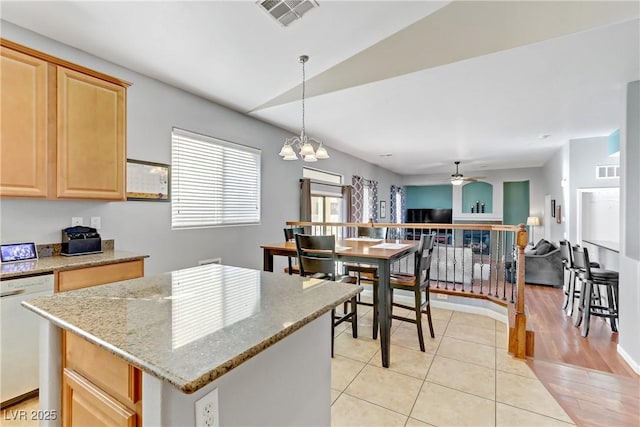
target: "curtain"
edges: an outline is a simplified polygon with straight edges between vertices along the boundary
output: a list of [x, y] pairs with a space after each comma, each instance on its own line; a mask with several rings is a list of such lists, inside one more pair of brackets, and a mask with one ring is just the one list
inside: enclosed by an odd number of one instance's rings
[[[390, 222], [395, 223], [399, 220], [403, 223], [406, 222], [406, 218], [403, 217], [406, 210], [406, 204], [404, 187], [400, 186], [392, 185], [390, 189]], [[389, 229], [389, 238], [396, 239], [404, 239], [404, 229], [396, 228]], [[397, 205], [397, 195], [400, 194], [400, 206]]]
[[368, 188], [368, 212], [366, 212], [367, 216], [364, 222], [368, 222], [370, 218], [376, 223], [378, 219], [378, 182], [376, 181], [365, 179], [359, 176], [354, 175], [352, 178], [353, 193], [352, 191], [352, 211], [351, 222], [363, 222], [364, 206], [364, 187]]
[[[345, 222], [350, 222], [352, 219], [352, 195], [353, 191], [352, 190], [352, 186], [348, 185], [344, 185], [342, 188], [342, 198], [344, 206], [344, 215], [343, 217]], [[352, 237], [355, 235], [355, 231], [350, 226], [347, 230], [347, 233], [345, 237]]]
[[369, 193], [369, 216], [374, 222], [378, 222], [378, 181], [368, 180], [370, 190]]
[[300, 222], [307, 222], [311, 221], [311, 182], [309, 178], [305, 178], [300, 180]]
[[353, 175], [352, 178], [352, 182], [351, 213], [350, 222], [361, 222], [362, 218], [363, 210], [363, 201], [364, 195], [363, 191], [364, 181], [362, 177]]

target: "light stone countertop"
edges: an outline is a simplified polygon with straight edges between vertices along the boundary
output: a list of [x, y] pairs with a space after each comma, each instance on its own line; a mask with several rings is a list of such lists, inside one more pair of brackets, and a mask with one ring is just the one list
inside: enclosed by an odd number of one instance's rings
[[149, 256], [131, 252], [116, 250], [107, 250], [101, 253], [73, 256], [65, 256], [59, 255], [47, 257], [43, 257], [36, 260], [30, 260], [7, 263], [0, 264], [0, 280], [29, 275], [47, 273], [63, 270], [101, 265], [134, 260], [148, 257]]
[[358, 293], [363, 288], [356, 285], [213, 264], [141, 278], [35, 298], [21, 304], [63, 329], [76, 333], [87, 340], [104, 348], [144, 371], [173, 385], [185, 393], [192, 393], [218, 378]]

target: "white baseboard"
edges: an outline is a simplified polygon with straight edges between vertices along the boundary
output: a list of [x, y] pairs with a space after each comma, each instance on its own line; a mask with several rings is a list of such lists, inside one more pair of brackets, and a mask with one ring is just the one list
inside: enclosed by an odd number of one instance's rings
[[631, 368], [634, 372], [640, 375], [640, 364], [633, 359], [618, 343], [617, 347], [617, 351], [618, 353], [625, 361]]
[[[444, 301], [436, 299], [435, 294], [432, 294], [430, 299], [432, 307], [475, 314], [483, 315], [508, 325], [508, 315], [506, 307], [494, 303], [488, 300], [475, 299], [460, 297], [454, 302]], [[394, 300], [411, 306], [414, 302], [412, 297], [408, 295], [403, 295], [398, 292], [394, 295]], [[372, 296], [372, 290], [366, 287], [361, 294], [370, 299]], [[467, 300], [471, 303], [477, 304], [481, 304], [480, 306], [476, 305], [464, 304]]]

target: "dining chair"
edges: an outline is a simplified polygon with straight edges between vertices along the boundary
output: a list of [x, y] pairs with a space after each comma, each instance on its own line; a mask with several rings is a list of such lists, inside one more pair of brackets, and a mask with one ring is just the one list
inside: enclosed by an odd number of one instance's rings
[[[378, 281], [377, 266], [372, 264], [347, 262], [344, 266], [347, 275], [354, 273], [357, 280], [357, 284], [362, 285], [366, 284], [371, 285], [373, 294], [371, 303], [362, 300], [361, 296], [359, 293], [357, 299], [357, 304], [373, 307], [372, 338], [377, 340], [378, 326], [377, 302], [378, 298], [377, 293], [377, 287]], [[358, 226], [357, 229], [357, 237], [366, 237], [374, 239], [379, 239], [386, 240], [387, 236], [387, 227]]]
[[[297, 234], [305, 234], [305, 230], [303, 226], [293, 226], [284, 228], [284, 234], [286, 242], [290, 241], [294, 241], [294, 236]], [[299, 269], [298, 265], [293, 262], [298, 258], [296, 257], [288, 256], [288, 267], [285, 268], [284, 272], [290, 275], [295, 274], [299, 274]]]
[[[357, 283], [354, 278], [347, 276], [341, 276], [336, 273], [335, 236], [331, 235], [314, 235], [296, 234], [295, 237], [299, 265], [300, 275], [323, 279], [339, 281], [349, 283]], [[331, 356], [333, 357], [334, 351], [335, 327], [344, 322], [350, 322], [352, 327], [352, 334], [353, 338], [358, 338], [357, 322], [358, 318], [357, 313], [357, 299], [355, 295], [349, 302], [345, 302], [342, 316], [338, 315], [334, 306], [331, 313], [332, 317], [331, 338]], [[350, 304], [350, 310], [345, 309]]]
[[582, 282], [582, 289], [579, 306], [579, 315], [575, 323], [576, 328], [582, 325], [581, 335], [585, 338], [588, 334], [590, 325], [590, 316], [609, 318], [611, 330], [617, 333], [618, 306], [619, 300], [618, 293], [619, 273], [615, 271], [598, 268], [593, 268], [589, 260], [589, 256], [587, 248], [576, 246], [573, 249], [573, 256], [576, 267], [580, 269], [578, 277]]
[[[425, 352], [425, 347], [422, 326], [422, 313], [426, 314], [428, 322], [431, 338], [435, 337], [432, 323], [429, 288], [431, 260], [436, 234], [422, 234], [420, 238], [418, 249], [415, 254], [414, 265], [414, 274], [402, 273], [392, 273], [390, 277], [391, 295], [391, 302], [392, 308], [397, 307], [409, 310], [415, 312], [415, 318], [406, 317], [392, 314], [392, 319], [413, 323], [417, 325], [418, 338], [421, 352]], [[394, 290], [412, 291], [414, 299], [414, 305], [412, 306], [392, 301], [394, 300]], [[423, 292], [425, 297], [425, 301], [422, 301]]]

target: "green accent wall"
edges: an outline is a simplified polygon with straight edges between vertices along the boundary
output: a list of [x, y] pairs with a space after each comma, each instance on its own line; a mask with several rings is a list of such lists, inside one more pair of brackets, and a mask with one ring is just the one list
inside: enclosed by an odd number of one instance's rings
[[526, 224], [527, 218], [529, 215], [529, 204], [530, 196], [529, 181], [522, 181], [520, 182], [504, 182], [503, 185], [504, 190], [503, 195], [503, 223], [509, 225], [517, 225], [521, 223]]
[[484, 213], [493, 213], [493, 187], [491, 184], [484, 182], [472, 182], [462, 186], [462, 213], [471, 213], [471, 206], [476, 206], [476, 202], [478, 201], [485, 204], [485, 209]]
[[452, 185], [445, 185], [417, 186], [406, 186], [406, 206], [408, 209], [415, 208], [452, 208]]

